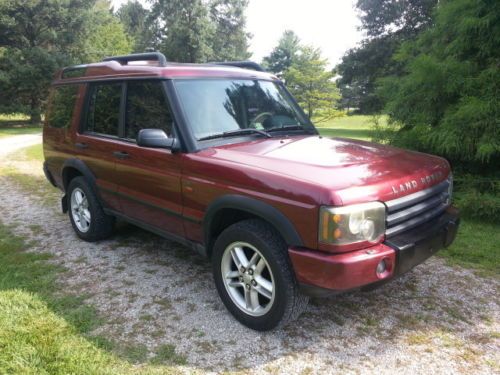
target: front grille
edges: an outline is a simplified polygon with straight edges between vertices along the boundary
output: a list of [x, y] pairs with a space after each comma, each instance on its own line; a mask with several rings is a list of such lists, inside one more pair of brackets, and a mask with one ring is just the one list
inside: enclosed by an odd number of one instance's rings
[[429, 220], [438, 216], [447, 208], [450, 202], [449, 191], [451, 180], [446, 180], [438, 184], [422, 191], [413, 194], [389, 201], [385, 202], [387, 207], [386, 230], [386, 239], [424, 223]]

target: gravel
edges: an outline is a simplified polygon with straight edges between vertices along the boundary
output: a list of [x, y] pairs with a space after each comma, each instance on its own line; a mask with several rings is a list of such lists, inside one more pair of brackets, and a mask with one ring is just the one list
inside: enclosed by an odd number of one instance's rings
[[[369, 293], [356, 292], [325, 299], [313, 299], [307, 311], [296, 321], [282, 330], [265, 333], [254, 332], [241, 325], [226, 311], [215, 290], [208, 262], [188, 249], [127, 224], [120, 222], [112, 239], [95, 243], [84, 243], [74, 234], [67, 216], [61, 213], [56, 199], [46, 200], [19, 188], [15, 181], [7, 177], [0, 177], [0, 222], [13, 225], [14, 232], [34, 240], [33, 251], [45, 251], [54, 255], [54, 261], [69, 269], [61, 278], [65, 290], [89, 296], [87, 303], [94, 305], [105, 319], [105, 323], [92, 333], [114, 339], [121, 346], [145, 346], [151, 358], [158, 347], [167, 344], [174, 345], [177, 354], [186, 357], [187, 365], [178, 367], [183, 373], [237, 371], [260, 374], [365, 373], [438, 374], [500, 374], [500, 283], [498, 279], [481, 277], [466, 269], [448, 265], [441, 259], [434, 257], [405, 276]], [[40, 177], [40, 163], [31, 163], [32, 172]]]

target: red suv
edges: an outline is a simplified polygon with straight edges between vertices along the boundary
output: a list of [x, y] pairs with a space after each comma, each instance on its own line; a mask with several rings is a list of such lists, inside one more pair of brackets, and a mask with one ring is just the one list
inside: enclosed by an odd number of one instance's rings
[[305, 308], [309, 295], [321, 295], [359, 289], [370, 289], [406, 272], [454, 240], [459, 223], [458, 212], [451, 206], [452, 180], [449, 163], [442, 158], [367, 142], [321, 136], [280, 81], [252, 62], [229, 62], [196, 65], [169, 63], [160, 52], [107, 58], [101, 62], [62, 69], [53, 82], [44, 131], [44, 171], [49, 181], [63, 191], [62, 206], [78, 236], [87, 241], [101, 240], [111, 235], [116, 217], [188, 246], [211, 260], [216, 287], [225, 306], [240, 322], [255, 330], [268, 330], [296, 318]]

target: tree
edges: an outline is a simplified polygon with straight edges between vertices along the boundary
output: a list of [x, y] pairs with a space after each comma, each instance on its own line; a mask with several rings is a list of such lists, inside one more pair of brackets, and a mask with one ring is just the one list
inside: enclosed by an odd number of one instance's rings
[[153, 26], [154, 44], [172, 61], [192, 63], [231, 59], [231, 60], [249, 58], [248, 47], [249, 34], [245, 32], [245, 21], [244, 11], [247, 5], [248, 0], [158, 0], [153, 5], [149, 23]]
[[300, 39], [292, 30], [286, 30], [281, 37], [277, 45], [268, 56], [263, 58], [263, 64], [268, 70], [277, 74], [282, 74], [296, 61], [300, 48]]
[[296, 61], [284, 72], [283, 76], [287, 86], [295, 97], [310, 119], [314, 119], [316, 123], [322, 122], [343, 115], [336, 108], [340, 95], [333, 80], [334, 76], [333, 72], [327, 69], [328, 60], [322, 59], [320, 51], [311, 47], [301, 47], [300, 52], [297, 56]]
[[392, 140], [395, 143], [445, 155], [453, 161], [485, 166], [500, 166], [500, 48], [500, 2], [492, 0], [448, 0], [441, 1], [436, 13], [435, 25], [421, 35], [414, 41], [405, 43], [396, 56], [399, 63], [403, 64], [406, 73], [402, 77], [396, 76], [385, 78], [382, 82], [381, 93], [387, 102], [386, 109], [393, 123], [401, 127]]
[[393, 59], [394, 54], [403, 42], [415, 39], [420, 33], [432, 24], [432, 15], [438, 0], [358, 0], [356, 6], [359, 10], [362, 23], [361, 29], [365, 31], [367, 37], [362, 41], [360, 46], [352, 49], [347, 52], [336, 69], [341, 78], [337, 81], [343, 96], [347, 96], [355, 92], [360, 94], [358, 105], [359, 111], [363, 113], [372, 113], [381, 110], [383, 106], [380, 96], [376, 93], [376, 81], [381, 77], [388, 75], [395, 75], [402, 74], [401, 64]]
[[225, 61], [244, 60], [248, 59], [251, 55], [248, 51], [248, 40], [250, 36], [245, 30], [246, 20], [244, 12], [248, 4], [248, 0], [213, 0], [210, 4], [210, 17], [215, 26], [211, 44], [213, 52], [212, 59], [219, 61]]
[[102, 6], [95, 7], [95, 0], [46, 0], [42, 1], [24, 0], [5, 0], [0, 3], [0, 76], [0, 109], [4, 112], [19, 112], [30, 113], [31, 123], [40, 123], [41, 113], [50, 83], [56, 70], [64, 66], [85, 61], [94, 52], [85, 50], [89, 48], [95, 49], [94, 44], [99, 48], [99, 57], [117, 51], [116, 45], [120, 40], [116, 35], [119, 30], [110, 18], [104, 25], [98, 21], [111, 17], [107, 9], [104, 17]]
[[71, 60], [69, 53], [72, 44], [84, 34], [83, 29], [87, 19], [87, 9], [93, 5], [93, 1], [48, 0], [43, 2], [23, 0], [5, 0], [0, 3], [0, 47], [3, 51], [0, 61], [0, 108], [7, 112], [22, 111], [30, 114], [32, 124], [40, 122], [41, 105], [50, 81], [56, 68]]
[[122, 55], [130, 53], [132, 49], [132, 41], [125, 32], [125, 27], [119, 20], [119, 18], [113, 15], [110, 10], [112, 4], [107, 0], [97, 0], [87, 24], [87, 27], [90, 31], [88, 37], [83, 39], [83, 44], [80, 51], [75, 55], [79, 55], [81, 61], [89, 62], [98, 61], [105, 57], [110, 56]]
[[117, 10], [117, 15], [124, 27], [126, 32], [133, 40], [133, 52], [144, 52], [149, 47], [151, 47], [152, 31], [149, 24], [150, 13], [138, 0], [132, 0], [125, 3]]

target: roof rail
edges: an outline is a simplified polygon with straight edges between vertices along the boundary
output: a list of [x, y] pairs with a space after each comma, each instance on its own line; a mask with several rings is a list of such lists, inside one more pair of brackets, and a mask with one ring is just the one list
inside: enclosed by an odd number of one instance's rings
[[149, 52], [147, 53], [140, 53], [120, 56], [116, 56], [104, 58], [102, 61], [116, 61], [121, 64], [125, 64], [132, 61], [143, 61], [154, 60], [158, 61], [159, 66], [163, 67], [167, 65], [167, 59], [162, 53], [158, 52]]
[[211, 62], [211, 64], [219, 65], [232, 66], [233, 66], [245, 69], [249, 69], [257, 71], [264, 72], [265, 71], [263, 67], [259, 64], [255, 62], [251, 61], [226, 61], [224, 62]]

